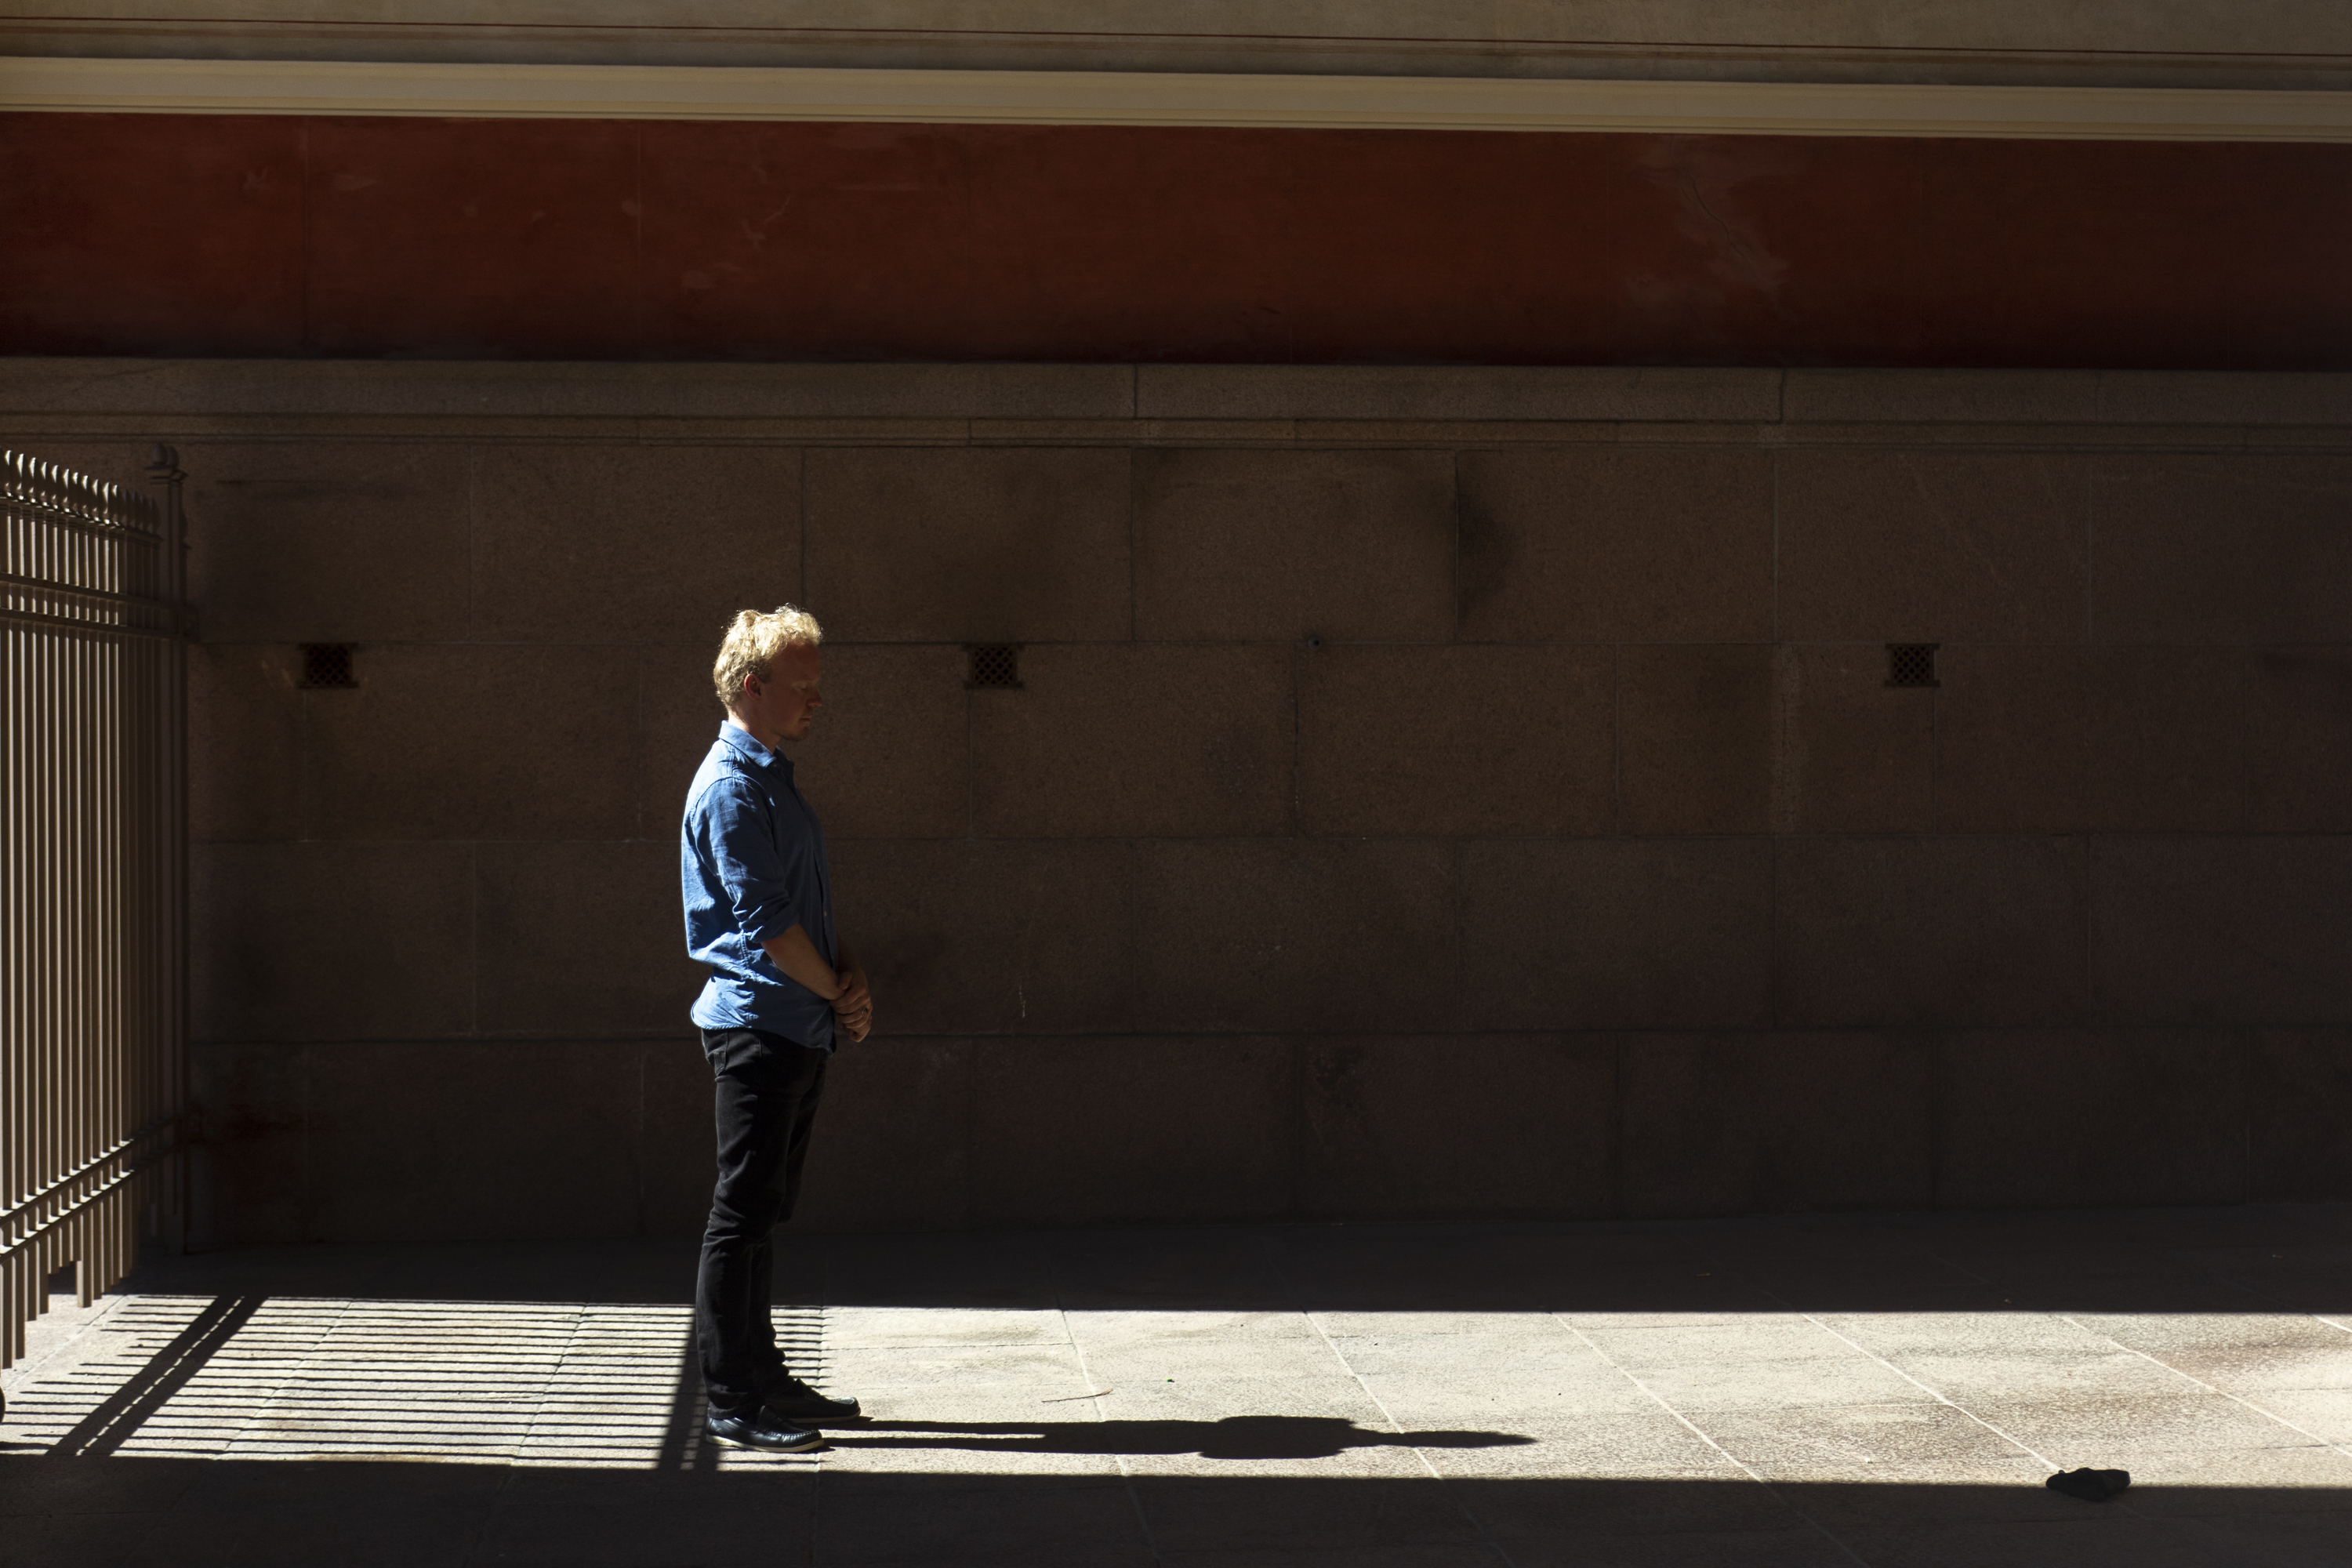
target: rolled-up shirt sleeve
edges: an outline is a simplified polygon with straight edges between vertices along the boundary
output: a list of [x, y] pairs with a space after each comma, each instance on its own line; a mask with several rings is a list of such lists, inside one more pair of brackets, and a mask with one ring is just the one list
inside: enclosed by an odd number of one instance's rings
[[799, 924], [815, 939], [802, 895], [814, 882], [809, 862], [814, 847], [797, 821], [771, 822], [769, 807], [748, 784], [731, 781], [714, 785], [708, 803], [709, 846], [712, 863], [730, 905], [736, 926], [755, 951]]

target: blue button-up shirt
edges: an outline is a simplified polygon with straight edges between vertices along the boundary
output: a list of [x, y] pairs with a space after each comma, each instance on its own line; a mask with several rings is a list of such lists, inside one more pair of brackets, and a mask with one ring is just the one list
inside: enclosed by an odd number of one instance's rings
[[806, 1047], [833, 1049], [834, 1016], [829, 1003], [782, 972], [761, 946], [798, 924], [828, 964], [839, 966], [822, 826], [793, 784], [792, 763], [734, 724], [724, 724], [689, 788], [681, 833], [682, 885], [688, 950], [691, 957], [709, 967], [709, 975], [689, 1015], [701, 1028], [753, 1028], [782, 1035]]

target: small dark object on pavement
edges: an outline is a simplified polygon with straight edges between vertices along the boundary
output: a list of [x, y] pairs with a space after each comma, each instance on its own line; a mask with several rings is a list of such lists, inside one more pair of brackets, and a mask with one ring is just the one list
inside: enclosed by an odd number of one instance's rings
[[2085, 1467], [2075, 1470], [2055, 1473], [2047, 1478], [2045, 1484], [2050, 1489], [2082, 1500], [2106, 1501], [2124, 1491], [2130, 1484], [2129, 1472], [2119, 1469], [2101, 1469]]

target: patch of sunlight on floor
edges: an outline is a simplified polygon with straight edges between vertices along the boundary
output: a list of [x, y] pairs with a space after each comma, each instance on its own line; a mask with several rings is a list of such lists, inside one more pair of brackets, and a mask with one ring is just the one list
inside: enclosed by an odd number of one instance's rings
[[[691, 1360], [691, 1309], [682, 1306], [583, 1306], [541, 1303], [144, 1295], [127, 1298], [91, 1327], [79, 1354], [10, 1394], [7, 1428], [13, 1446], [58, 1452], [241, 1459], [386, 1459], [644, 1468], [697, 1461], [701, 1412]], [[814, 1367], [822, 1356], [819, 1314], [812, 1308], [779, 1310], [778, 1337], [797, 1365]]]
[[[778, 1340], [795, 1371], [824, 1386], [831, 1370], [877, 1420], [837, 1434], [834, 1462], [865, 1469], [1098, 1468], [1112, 1447], [1134, 1457], [1276, 1463], [1428, 1448], [1440, 1469], [1596, 1476], [1675, 1464], [1792, 1474], [1827, 1467], [1862, 1481], [1909, 1444], [2038, 1475], [2069, 1446], [2032, 1440], [2036, 1411], [2002, 1412], [2053, 1393], [2091, 1405], [2200, 1396], [2200, 1418], [2242, 1426], [2229, 1447], [2307, 1444], [2309, 1477], [2265, 1459], [2245, 1484], [2344, 1486], [2352, 1472], [2340, 1434], [2294, 1423], [2287, 1397], [2231, 1394], [2208, 1379], [2256, 1360], [2272, 1387], [2342, 1387], [2352, 1336], [2329, 1320], [2290, 1313], [1813, 1312], [1270, 1311], [793, 1306], [777, 1310]], [[812, 1463], [707, 1446], [688, 1306], [144, 1293], [121, 1299], [10, 1395], [8, 1447], [62, 1455], [265, 1460], [362, 1459], [643, 1469], [730, 1469]]]

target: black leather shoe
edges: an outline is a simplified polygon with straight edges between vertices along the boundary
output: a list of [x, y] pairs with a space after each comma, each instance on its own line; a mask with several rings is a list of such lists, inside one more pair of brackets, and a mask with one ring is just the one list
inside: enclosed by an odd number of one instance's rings
[[722, 1446], [775, 1452], [804, 1452], [824, 1447], [826, 1444], [822, 1433], [785, 1425], [764, 1410], [751, 1416], [709, 1416], [705, 1426], [711, 1440]]
[[862, 1408], [856, 1398], [833, 1398], [823, 1394], [796, 1378], [787, 1378], [763, 1398], [761, 1415], [783, 1421], [806, 1421], [818, 1424], [860, 1420]]

